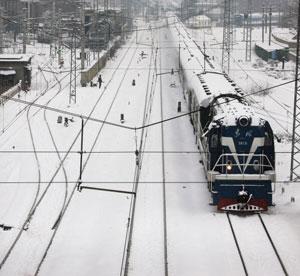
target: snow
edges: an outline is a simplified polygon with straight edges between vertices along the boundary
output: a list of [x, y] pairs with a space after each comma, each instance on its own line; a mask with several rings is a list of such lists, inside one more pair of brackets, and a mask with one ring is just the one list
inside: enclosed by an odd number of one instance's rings
[[15, 75], [16, 73], [16, 71], [14, 70], [0, 70], [0, 75]]
[[288, 45], [283, 45], [277, 42], [275, 43], [273, 42], [270, 46], [268, 42], [263, 42], [265, 43], [260, 42], [256, 42], [256, 45], [265, 50], [269, 52], [271, 52], [277, 50], [284, 49], [288, 47]]
[[[0, 271], [0, 275], [33, 275], [40, 263], [39, 275], [120, 275], [130, 205], [133, 195], [90, 190], [77, 191], [75, 185], [79, 177], [80, 141], [81, 119], [76, 116], [67, 128], [57, 122], [57, 116], [67, 116], [61, 112], [45, 112], [37, 107], [26, 108], [23, 103], [10, 101], [0, 108], [1, 147], [0, 164], [0, 223], [14, 227], [9, 231], [0, 230], [0, 255], [2, 260], [33, 204], [35, 195], [39, 204], [20, 240]], [[144, 106], [148, 111], [147, 123], [153, 123], [161, 120], [160, 83], [163, 88], [163, 119], [178, 116], [177, 103], [182, 102], [182, 114], [187, 111], [178, 74], [168, 74], [156, 75], [154, 63], [155, 51], [151, 52], [151, 33], [140, 19], [136, 24], [145, 31], [138, 34], [138, 46], [134, 32], [101, 72], [103, 83], [102, 88], [77, 86], [76, 104], [69, 104], [68, 68], [70, 52], [64, 51], [65, 68], [59, 69], [55, 59], [47, 65], [49, 48], [38, 43], [27, 50], [34, 55], [32, 61], [33, 78], [31, 91], [20, 93], [20, 100], [32, 101], [42, 94], [37, 103], [63, 110], [129, 127], [139, 127], [143, 125]], [[242, 264], [225, 214], [216, 211], [216, 207], [208, 204], [211, 200], [189, 118], [185, 116], [164, 123], [167, 217], [168, 266], [170, 275], [244, 275]], [[136, 166], [135, 150], [139, 148], [142, 135], [145, 140], [134, 222], [133, 240], [130, 251], [129, 275], [163, 275], [164, 271], [161, 132], [160, 124], [141, 130], [133, 130], [85, 120], [83, 166], [82, 180], [85, 186], [132, 191]], [[277, 161], [277, 188], [274, 197], [275, 207], [271, 207], [263, 217], [290, 276], [297, 275], [300, 268], [300, 237], [299, 201], [300, 189], [298, 183], [289, 182], [293, 96], [293, 83], [251, 96], [252, 107], [257, 113], [268, 118], [276, 135], [282, 138], [282, 143], [276, 143]], [[259, 60], [252, 51], [252, 62], [244, 62], [246, 44], [242, 40], [242, 29], [237, 29], [229, 76], [248, 94], [293, 79], [295, 63], [286, 61], [286, 69], [281, 71], [280, 64], [270, 64]], [[239, 236], [250, 275], [283, 275], [265, 237], [254, 216], [235, 216], [233, 220]], [[162, 63], [161, 74], [178, 68], [178, 41], [171, 36], [167, 28], [152, 29], [155, 44], [159, 49], [157, 57]], [[191, 36], [202, 44], [205, 35], [207, 54], [214, 58], [214, 64], [220, 63], [222, 52], [219, 44], [222, 39], [222, 28], [213, 28], [211, 34], [204, 30], [188, 30]], [[64, 203], [70, 202], [57, 231], [53, 228]], [[37, 165], [30, 136], [30, 128], [33, 133], [40, 169]], [[55, 233], [54, 239], [44, 260], [40, 264], [49, 239]], [[254, 28], [253, 39], [260, 40], [261, 31]], [[51, 70], [57, 71], [56, 77], [62, 80], [61, 91]], [[39, 177], [43, 182], [38, 193], [37, 184]], [[42, 200], [48, 182], [53, 182]], [[44, 68], [45, 79], [39, 72], [38, 67]], [[121, 124], [119, 114], [124, 114], [125, 122]], [[140, 58], [141, 51], [147, 53], [146, 58]], [[59, 148], [60, 154], [55, 153], [55, 147]], [[131, 86], [133, 78], [137, 85]], [[50, 128], [55, 146], [49, 133]], [[30, 119], [30, 126], [27, 121], [27, 115]]]
[[28, 62], [31, 58], [32, 56], [29, 54], [25, 55], [27, 54], [0, 54], [0, 61], [5, 62], [7, 61], [8, 62], [18, 61], [23, 62]]

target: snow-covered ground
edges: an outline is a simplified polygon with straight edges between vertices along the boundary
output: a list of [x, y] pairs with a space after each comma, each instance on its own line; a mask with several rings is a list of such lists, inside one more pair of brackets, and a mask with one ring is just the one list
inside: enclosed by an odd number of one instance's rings
[[[81, 121], [78, 116], [66, 127], [57, 123], [57, 117], [64, 113], [41, 110], [37, 107], [28, 108], [16, 118], [17, 114], [26, 106], [20, 103], [11, 101], [1, 107], [0, 124], [2, 131], [0, 138], [0, 162], [2, 170], [0, 176], [0, 223], [13, 227], [10, 231], [0, 230], [0, 251], [1, 261], [13, 239], [21, 228], [27, 213], [31, 208], [39, 177], [43, 182], [38, 200], [47, 183], [54, 181], [42, 202], [38, 207], [20, 241], [0, 270], [0, 276], [33, 275], [41, 261], [49, 239], [55, 231], [53, 227], [65, 199], [71, 199], [48, 252], [39, 270], [39, 275], [55, 276], [78, 275], [120, 275], [122, 257], [127, 229], [131, 195], [89, 190], [77, 191], [74, 186], [79, 176], [79, 161]], [[62, 89], [57, 85], [47, 91], [36, 103], [44, 105], [59, 92], [56, 98], [49, 103], [51, 107], [133, 128], [142, 126], [147, 96], [152, 93], [151, 110], [149, 114], [149, 124], [161, 120], [160, 85], [162, 89], [163, 118], [176, 117], [178, 100], [182, 102], [182, 113], [187, 111], [178, 75], [167, 73], [178, 67], [178, 41], [174, 41], [168, 28], [158, 28], [151, 31], [138, 32], [138, 44], [135, 43], [135, 34], [131, 35], [101, 72], [104, 82], [101, 89], [94, 87], [77, 87], [77, 104], [69, 104], [68, 50], [64, 52], [65, 70], [55, 76], [61, 80]], [[168, 266], [170, 275], [242, 275], [244, 272], [225, 213], [216, 212], [215, 206], [209, 206], [210, 199], [189, 118], [185, 117], [164, 123], [166, 184], [167, 238]], [[277, 161], [277, 190], [274, 196], [275, 205], [263, 217], [290, 276], [297, 275], [300, 268], [300, 240], [298, 234], [300, 230], [299, 201], [300, 189], [297, 183], [288, 182], [290, 170], [290, 134], [292, 121], [293, 83], [268, 91], [270, 97], [264, 94], [252, 95], [258, 113], [274, 116], [270, 120], [275, 133], [282, 138], [282, 143], [276, 143]], [[161, 126], [158, 124], [147, 129], [143, 160], [140, 173], [140, 183], [137, 195], [135, 220], [129, 262], [129, 275], [164, 275], [164, 266], [162, 180], [162, 159]], [[132, 191], [136, 164], [135, 150], [139, 147], [142, 131], [117, 127], [89, 120], [84, 126], [83, 185], [126, 191]], [[252, 62], [244, 62], [245, 50], [241, 29], [237, 29], [230, 75], [248, 94], [293, 79], [295, 64], [287, 61], [284, 72], [274, 65], [261, 61], [252, 52]], [[243, 234], [242, 249], [249, 267], [249, 275], [284, 275], [277, 264], [272, 265], [273, 258], [265, 244], [266, 239], [260, 229], [254, 229], [254, 217], [236, 217], [232, 220], [240, 225], [238, 234]], [[48, 84], [38, 71], [38, 66], [48, 62], [49, 49], [44, 45], [37, 44], [28, 51], [34, 53], [33, 64], [33, 75], [37, 74], [29, 93], [21, 93], [20, 100], [32, 101], [57, 81], [50, 70], [60, 71], [54, 59], [45, 73]], [[206, 51], [216, 62], [220, 61], [221, 55], [222, 28], [216, 28], [209, 32], [187, 30], [202, 45], [205, 35]], [[35, 145], [39, 151], [40, 172], [37, 166], [28, 127], [32, 128]], [[151, 46], [152, 38], [157, 52], [158, 73], [166, 73], [155, 77], [155, 51]], [[50, 138], [46, 120], [50, 125], [50, 129], [60, 153], [60, 159]], [[253, 39], [259, 41], [261, 33], [259, 29], [253, 29]], [[142, 29], [148, 29], [141, 19], [135, 23]], [[161, 22], [151, 22], [152, 26], [165, 24], [165, 20]], [[120, 124], [120, 114], [124, 114], [125, 124]], [[62, 158], [66, 176], [60, 167]], [[141, 59], [141, 50], [147, 55]], [[132, 87], [132, 80], [136, 80], [136, 85]], [[295, 197], [295, 202], [291, 203], [291, 196]], [[68, 178], [67, 190], [64, 181]], [[284, 112], [281, 105], [289, 109]], [[31, 119], [28, 125], [27, 115]]]

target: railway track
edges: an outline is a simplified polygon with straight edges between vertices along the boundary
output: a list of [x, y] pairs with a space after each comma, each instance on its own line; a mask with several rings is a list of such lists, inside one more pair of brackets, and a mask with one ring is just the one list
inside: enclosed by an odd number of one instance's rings
[[[3, 266], [7, 260], [20, 238], [23, 233], [23, 231], [28, 229], [28, 225], [33, 213], [38, 197], [40, 190], [41, 175], [40, 168], [34, 142], [33, 134], [30, 126], [28, 114], [29, 110], [26, 105], [22, 110], [9, 125], [9, 127], [12, 126], [15, 121], [27, 110], [27, 122], [29, 126], [29, 131], [32, 143], [35, 159], [37, 163], [38, 173], [38, 180], [36, 192], [34, 197], [32, 203], [31, 207], [25, 220], [21, 225], [22, 225], [17, 234], [11, 245], [4, 256], [0, 263], [0, 271]], [[47, 91], [48, 90], [49, 84], [46, 78], [45, 79], [46, 83], [46, 87], [43, 92], [43, 93]], [[38, 100], [36, 99], [35, 98], [34, 102]]]
[[[131, 64], [133, 59], [136, 55], [137, 48], [139, 47], [135, 47], [129, 62], [126, 69], [123, 74], [122, 80], [119, 84], [117, 89], [113, 96], [109, 106], [107, 106], [104, 117], [103, 122], [100, 127], [98, 131], [93, 139], [93, 143], [85, 146], [90, 148], [89, 149], [82, 167], [82, 172], [84, 172], [86, 168], [90, 163], [90, 159], [93, 154], [96, 147], [101, 137], [105, 124], [105, 122], [110, 114], [115, 101], [123, 84], [125, 78], [129, 70], [128, 70]], [[112, 84], [116, 75], [119, 71], [118, 69], [120, 68], [124, 58], [128, 53], [131, 47], [129, 47], [118, 65], [115, 69], [111, 77], [107, 82], [103, 92], [98, 99], [96, 103], [93, 107], [88, 117], [89, 119], [93, 114], [96, 110], [100, 103], [100, 101], [107, 91], [109, 91], [110, 87]], [[52, 238], [50, 241], [46, 251], [42, 260], [40, 263], [35, 275], [38, 275], [42, 267], [44, 261], [56, 234], [57, 230], [66, 211], [73, 197], [76, 187], [74, 187], [71, 192], [71, 194], [62, 213], [61, 213]], [[84, 123], [84, 127], [87, 127], [87, 123], [90, 122], [88, 118]], [[134, 42], [132, 39], [131, 46]]]
[[[131, 199], [128, 217], [128, 222], [125, 239], [123, 250], [122, 263], [121, 262], [120, 276], [129, 274], [130, 260], [130, 255], [131, 247], [133, 243], [133, 236], [135, 216], [136, 206], [136, 196], [138, 193], [139, 184], [141, 172], [143, 165], [144, 151], [147, 142], [148, 128], [144, 128], [144, 126], [148, 124], [151, 118], [151, 113], [152, 109], [156, 83], [157, 77], [155, 73], [152, 69], [152, 64], [155, 64], [157, 59], [157, 53], [153, 44], [153, 36], [151, 35], [152, 44], [151, 51], [150, 60], [150, 64], [148, 68], [148, 75], [147, 88], [145, 100], [144, 105], [144, 110], [142, 126], [143, 126], [140, 135], [140, 139], [138, 142], [136, 136], [136, 165], [133, 180], [133, 186], [132, 191], [134, 192], [135, 196], [132, 196]], [[150, 84], [151, 78], [152, 80]]]
[[[124, 245], [123, 249], [122, 264], [121, 262], [120, 276], [124, 275], [128, 275], [129, 271], [131, 246], [133, 242], [132, 238], [134, 226], [136, 205], [136, 197], [138, 190], [141, 170], [143, 165], [144, 150], [146, 145], [148, 128], [143, 128], [142, 129], [140, 137], [141, 137], [138, 142], [136, 136], [136, 163], [134, 175], [133, 180], [133, 186], [132, 190], [135, 195], [131, 197], [130, 206], [128, 216], [128, 221]], [[155, 90], [155, 80], [156, 76], [152, 74], [152, 82], [150, 85], [150, 75], [152, 70], [151, 68], [152, 62], [156, 60], [156, 54], [154, 54], [154, 48], [153, 45], [151, 49], [150, 64], [148, 70], [148, 74], [147, 89], [144, 106], [143, 122], [142, 125], [144, 127], [149, 121], [151, 117], [151, 111], [153, 102], [153, 98]]]
[[[161, 126], [161, 143], [162, 157], [161, 155], [162, 161], [162, 178], [163, 200], [163, 227], [164, 255], [164, 275], [167, 276], [169, 275], [168, 260], [168, 240], [167, 219], [167, 206], [166, 185], [166, 174], [165, 153], [165, 134], [164, 123], [162, 123]], [[162, 75], [162, 69], [161, 71], [162, 66], [161, 62], [162, 58], [161, 53], [162, 55], [162, 51], [160, 49], [159, 54], [160, 52], [159, 65], [159, 73], [160, 79], [159, 83], [160, 101], [161, 106], [160, 107], [161, 112], [160, 116], [162, 122], [164, 119], [164, 102], [163, 91], [162, 82], [163, 84]]]
[[[282, 271], [282, 275], [288, 276], [289, 275], [274, 242], [262, 217], [259, 213], [251, 217], [238, 217], [231, 214], [227, 212], [227, 217], [234, 240], [241, 260], [245, 275], [259, 275], [257, 274], [265, 275], [273, 271]], [[266, 262], [265, 267], [254, 268], [254, 262], [257, 265], [256, 259], [265, 260]], [[249, 224], [249, 222], [251, 219], [251, 228], [246, 229], [248, 228], [244, 225]], [[257, 256], [252, 256], [252, 252], [256, 252]], [[261, 245], [263, 243], [264, 249], [262, 250]], [[258, 217], [258, 221], [253, 218]], [[269, 260], [270, 256], [272, 256], [272, 260]], [[248, 242], [249, 239], [252, 242]], [[254, 221], [252, 224], [252, 219]], [[247, 237], [251, 236], [251, 238]], [[257, 234], [260, 233], [261, 235]]]
[[[10, 255], [15, 248], [25, 231], [29, 229], [31, 219], [32, 219], [39, 205], [42, 201], [44, 197], [52, 183], [53, 182], [49, 182], [41, 194], [42, 189], [41, 184], [41, 173], [42, 175], [40, 163], [37, 151], [37, 146], [35, 140], [35, 131], [31, 124], [32, 119], [30, 113], [34, 105], [30, 105], [24, 108], [23, 111], [27, 110], [27, 122], [31, 141], [36, 163], [38, 178], [36, 185], [36, 191], [32, 201], [32, 204], [27, 216], [19, 231], [7, 252], [4, 257], [1, 261], [0, 266], [0, 270], [4, 266]], [[60, 157], [50, 128], [46, 118], [46, 109], [44, 109], [44, 118], [53, 144], [59, 157]], [[32, 103], [36, 103], [49, 89], [49, 84], [46, 78], [45, 79], [46, 83], [46, 87], [38, 97], [34, 99]], [[57, 83], [59, 87], [58, 89], [58, 93], [52, 97], [53, 100], [62, 89], [61, 85], [61, 81], [56, 76], [56, 82], [51, 88], [55, 87]], [[67, 177], [66, 172], [63, 167], [66, 184], [67, 182]], [[67, 189], [66, 187], [65, 197], [66, 199]], [[46, 105], [48, 105], [51, 101], [50, 99]]]
[[[45, 86], [40, 92], [31, 102], [32, 103], [36, 102], [40, 98], [50, 89], [54, 87], [57, 83], [57, 82], [52, 83], [52, 81], [47, 80], [43, 72], [46, 68], [48, 68], [54, 73], [49, 65], [51, 61], [45, 61], [47, 62], [40, 63], [36, 63], [38, 70], [32, 77], [32, 84], [39, 76], [43, 78], [45, 83]], [[15, 122], [17, 122], [20, 117], [24, 114], [27, 109], [28, 105], [26, 105], [20, 109], [12, 119], [7, 123], [5, 127], [3, 125], [2, 133], [1, 131], [0, 136], [12, 126], [13, 126]], [[27, 92], [24, 92], [25, 100]], [[4, 109], [4, 104], [3, 107]]]
[[[159, 107], [160, 113], [158, 119], [162, 120], [164, 115], [163, 110], [163, 96], [161, 68], [161, 52], [158, 47], [159, 41], [156, 46], [152, 37], [152, 49], [151, 60], [153, 60], [154, 70], [149, 67], [148, 76], [147, 95], [145, 99], [143, 121], [142, 126], [146, 126], [151, 122], [152, 116], [152, 111], [154, 103], [154, 99], [155, 93], [159, 103]], [[164, 148], [165, 148], [164, 131], [164, 126], [161, 124], [159, 132], [162, 150], [160, 162], [161, 164], [161, 189], [162, 193], [161, 206], [160, 212], [162, 213], [163, 221], [161, 232], [163, 233], [163, 259], [164, 275], [168, 275], [168, 260], [167, 235], [166, 188], [166, 174]], [[123, 252], [123, 260], [120, 275], [131, 275], [130, 270], [135, 266], [131, 262], [131, 251], [135, 249], [131, 247], [135, 242], [135, 229], [136, 213], [137, 208], [142, 207], [136, 201], [137, 197], [132, 197], [131, 207], [128, 220], [129, 220], [125, 244]], [[148, 140], [149, 128], [147, 127], [141, 130], [138, 152], [134, 181], [134, 191], [136, 195], [142, 196], [143, 192], [139, 188], [139, 184], [141, 172], [143, 165], [144, 153]], [[149, 82], [151, 78], [151, 85]], [[152, 76], [150, 79], [150, 73]]]
[[[47, 247], [47, 249], [43, 255], [43, 259], [45, 257], [54, 237], [61, 218], [66, 208], [67, 199], [68, 191], [68, 182], [67, 173], [64, 167], [64, 162], [68, 156], [74, 145], [80, 133], [78, 133], [71, 146], [66, 152], [64, 157], [62, 157], [59, 151], [53, 134], [50, 127], [49, 123], [47, 119], [47, 109], [43, 109], [44, 111], [44, 120], [49, 133], [50, 138], [57, 155], [59, 164], [51, 179], [43, 189], [41, 189], [41, 169], [40, 163], [37, 152], [35, 140], [35, 134], [32, 128], [31, 123], [32, 118], [36, 117], [36, 116], [43, 108], [38, 108], [31, 116], [30, 113], [33, 108], [32, 104], [36, 103], [51, 89], [58, 85], [58, 90], [43, 106], [48, 106], [61, 92], [65, 88], [70, 84], [68, 83], [62, 88], [62, 82], [70, 73], [65, 74], [62, 78], [58, 79], [58, 78], [49, 66], [50, 73], [51, 71], [56, 79], [55, 83], [50, 86], [49, 83], [45, 77], [44, 78], [46, 82], [46, 88], [33, 100], [29, 106], [25, 106], [20, 115], [27, 110], [27, 121], [30, 135], [32, 143], [33, 152], [35, 156], [36, 164], [38, 175], [37, 187], [33, 202], [29, 212], [26, 219], [4, 257], [1, 261], [0, 266], [0, 273], [1, 275], [1, 270], [18, 243], [24, 233], [24, 231], [28, 231], [30, 222], [40, 204], [42, 203], [55, 179], [62, 168], [65, 180], [65, 188], [62, 205], [57, 217], [52, 225], [52, 230], [54, 230]], [[48, 67], [46, 63], [45, 68]], [[42, 75], [44, 76], [43, 72], [41, 71]], [[38, 273], [36, 271], [35, 275]]]

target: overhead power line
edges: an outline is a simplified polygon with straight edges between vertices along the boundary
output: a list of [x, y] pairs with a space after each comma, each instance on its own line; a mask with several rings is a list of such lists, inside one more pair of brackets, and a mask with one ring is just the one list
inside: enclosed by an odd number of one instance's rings
[[[4, 98], [4, 99], [24, 104], [30, 106], [32, 106], [63, 114], [84, 119], [117, 127], [130, 130], [134, 130], [134, 131], [153, 126], [170, 121], [183, 117], [199, 112], [199, 110], [196, 110], [179, 115], [172, 117], [146, 125], [138, 127], [134, 127], [126, 126], [122, 124], [119, 124], [98, 119], [86, 116], [76, 113], [47, 106], [15, 98], [9, 98], [6, 96], [0, 95], [0, 98]], [[245, 98], [252, 95], [261, 93], [267, 90], [269, 90], [286, 85], [291, 83], [295, 83], [296, 80], [291, 80], [271, 87], [247, 94], [242, 98]], [[236, 99], [232, 99], [227, 102], [233, 101]]]

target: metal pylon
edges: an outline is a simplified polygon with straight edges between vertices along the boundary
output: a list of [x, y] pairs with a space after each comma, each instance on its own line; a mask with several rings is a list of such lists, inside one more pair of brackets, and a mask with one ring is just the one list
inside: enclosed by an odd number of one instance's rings
[[232, 28], [231, 45], [231, 50], [233, 50], [233, 46], [236, 42], [236, 25], [234, 21], [234, 18], [237, 13], [237, 2], [238, 1], [234, 0], [232, 4]]
[[297, 38], [296, 61], [296, 66], [295, 83], [294, 104], [293, 123], [292, 142], [291, 165], [290, 181], [298, 181], [300, 178], [300, 101], [300, 86], [299, 82], [300, 74], [300, 65], [299, 61], [300, 55], [299, 51], [300, 45], [299, 46], [300, 28], [300, 2], [299, 0], [298, 9], [298, 15], [297, 34]]
[[4, 30], [3, 23], [3, 9], [4, 8], [0, 7], [0, 54], [4, 53], [3, 52], [3, 35], [4, 31], [2, 30]]
[[107, 11], [109, 8], [109, 0], [104, 0], [104, 11]]
[[230, 53], [232, 46], [233, 25], [233, 8], [232, 10], [234, 0], [224, 0], [224, 13], [223, 34], [223, 39], [222, 60], [222, 67], [224, 71], [228, 73], [230, 69]]
[[245, 26], [246, 38], [246, 53], [245, 60], [246, 62], [250, 62], [251, 60], [251, 51], [252, 33], [252, 9], [251, 0], [248, 0], [248, 6], [247, 13], [245, 13], [244, 17], [245, 21], [244, 22]]
[[71, 45], [71, 50], [70, 69], [70, 92], [69, 103], [76, 103], [76, 38], [73, 30]]

